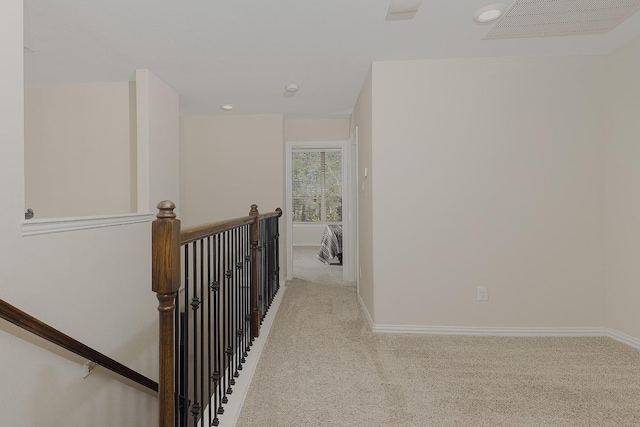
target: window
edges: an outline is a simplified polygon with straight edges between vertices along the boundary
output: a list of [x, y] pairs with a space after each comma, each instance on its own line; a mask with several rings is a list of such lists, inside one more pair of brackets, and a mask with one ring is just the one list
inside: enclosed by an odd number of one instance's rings
[[293, 222], [342, 222], [342, 158], [340, 150], [326, 150], [324, 151], [293, 151], [292, 156], [292, 186]]

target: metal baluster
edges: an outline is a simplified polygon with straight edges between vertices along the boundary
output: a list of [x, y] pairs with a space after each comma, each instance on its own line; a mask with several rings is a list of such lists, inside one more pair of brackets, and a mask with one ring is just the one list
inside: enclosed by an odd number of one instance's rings
[[[211, 302], [211, 267], [212, 269], [211, 260], [211, 236], [208, 236], [206, 240], [206, 247], [207, 249], [206, 254], [207, 264], [206, 262], [207, 280], [206, 292], [207, 298], [207, 334], [205, 335], [207, 338], [207, 396], [209, 408], [208, 413], [208, 425], [212, 425], [212, 381], [211, 377], [212, 373], [212, 367], [211, 354], [212, 350], [211, 345], [212, 338], [211, 327], [211, 309], [212, 311]], [[205, 292], [205, 288], [203, 288], [202, 293], [204, 299]]]
[[250, 343], [249, 337], [250, 335], [249, 331], [250, 327], [250, 300], [249, 296], [250, 290], [250, 256], [248, 251], [249, 245], [249, 225], [243, 227], [243, 238], [244, 274], [244, 283], [243, 281], [244, 291], [243, 303], [244, 309], [243, 311], [244, 315], [243, 319], [244, 339], [244, 344], [243, 357], [242, 361], [246, 364], [246, 358], [248, 354]]
[[222, 266], [224, 273], [224, 278], [221, 284], [222, 294], [221, 293], [222, 318], [220, 322], [221, 340], [222, 347], [221, 356], [222, 356], [221, 363], [221, 371], [224, 394], [222, 400], [222, 404], [226, 404], [228, 401], [227, 393], [229, 389], [227, 375], [225, 375], [227, 367], [227, 359], [226, 355], [227, 351], [226, 323], [228, 315], [228, 296], [227, 275], [228, 253], [227, 246], [228, 248], [228, 232], [224, 231], [222, 245], [223, 261]]
[[185, 247], [185, 276], [184, 299], [184, 315], [182, 316], [183, 324], [183, 343], [184, 343], [182, 359], [182, 379], [183, 385], [182, 389], [183, 395], [183, 402], [181, 415], [182, 421], [182, 426], [188, 426], [188, 409], [190, 405], [190, 401], [188, 393], [188, 383], [189, 385], [188, 376], [189, 360], [188, 356], [189, 336], [189, 315], [188, 311], [189, 303], [189, 248], [187, 244]]
[[[205, 310], [204, 301], [205, 303], [205, 294], [204, 290], [206, 289], [204, 270], [206, 262], [205, 262], [204, 239], [200, 239], [200, 279], [198, 283], [198, 290], [200, 297], [200, 375], [199, 379], [200, 383], [200, 417], [201, 421], [205, 421], [202, 419], [204, 408], [206, 407], [205, 394], [205, 390], [206, 390], [204, 382], [205, 378], [205, 357], [204, 353], [205, 349], [205, 337], [206, 337], [204, 324]], [[206, 379], [209, 375], [207, 371]]]
[[222, 262], [221, 247], [221, 234], [216, 235], [215, 283], [214, 287], [215, 305], [215, 313], [214, 317], [215, 321], [214, 327], [215, 351], [215, 364], [214, 379], [216, 382], [216, 398], [217, 406], [216, 415], [214, 421], [218, 420], [217, 415], [223, 414], [224, 410], [222, 406], [223, 391], [222, 380], [222, 357], [223, 347], [221, 342], [220, 325], [221, 312], [222, 308], [220, 295], [222, 291], [221, 288], [222, 279], [221, 274], [222, 269], [220, 263]]
[[279, 281], [280, 274], [279, 257], [280, 253], [279, 248], [279, 217], [274, 218], [275, 226], [275, 252], [276, 274], [276, 294], [279, 289], [280, 285], [280, 279]]
[[190, 304], [193, 311], [193, 367], [193, 398], [194, 402], [191, 407], [191, 414], [194, 420], [195, 425], [197, 422], [197, 417], [199, 413], [200, 407], [198, 400], [198, 330], [197, 313], [200, 303], [197, 293], [197, 242], [193, 242], [192, 247], [192, 281], [191, 279], [193, 296]]
[[241, 241], [240, 238], [240, 228], [238, 227], [234, 230], [235, 238], [235, 259], [236, 263], [235, 280], [236, 297], [234, 303], [236, 310], [234, 319], [235, 363], [235, 370], [234, 377], [239, 377], [239, 371], [242, 370], [241, 357], [241, 337], [242, 333], [241, 312], [241, 280], [242, 266], [240, 246]]

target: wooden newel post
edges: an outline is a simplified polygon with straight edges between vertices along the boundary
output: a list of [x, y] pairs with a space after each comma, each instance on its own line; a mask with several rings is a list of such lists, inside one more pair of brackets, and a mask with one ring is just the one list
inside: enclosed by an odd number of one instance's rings
[[159, 314], [159, 427], [173, 427], [175, 416], [174, 381], [174, 317], [176, 296], [180, 286], [180, 222], [173, 211], [176, 207], [174, 203], [168, 200], [158, 203], [159, 212], [152, 225], [152, 289], [157, 295], [159, 302], [158, 308]]
[[253, 340], [259, 336], [260, 318], [258, 300], [258, 255], [259, 233], [259, 215], [258, 206], [252, 203], [249, 216], [253, 217], [253, 222], [251, 228], [251, 258], [252, 262], [251, 279], [251, 308], [252, 312], [251, 331], [251, 336]]

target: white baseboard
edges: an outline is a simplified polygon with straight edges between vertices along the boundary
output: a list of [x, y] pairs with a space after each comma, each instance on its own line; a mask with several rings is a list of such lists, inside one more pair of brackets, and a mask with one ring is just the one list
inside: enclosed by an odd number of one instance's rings
[[243, 366], [242, 374], [236, 379], [236, 383], [233, 389], [233, 394], [229, 397], [229, 401], [224, 407], [224, 414], [219, 415], [220, 427], [231, 427], [235, 426], [247, 394], [260, 357], [282, 299], [286, 289], [285, 282], [280, 280], [280, 288], [271, 305], [268, 312], [263, 321], [259, 337], [255, 339], [248, 358]]
[[372, 330], [374, 330], [375, 324], [374, 326], [373, 320], [359, 293], [358, 292], [357, 297], [358, 301], [365, 315]]
[[615, 330], [611, 329], [605, 329], [606, 333], [606, 336], [620, 342], [630, 346], [637, 349], [640, 349], [640, 339], [631, 336]]
[[374, 324], [371, 329], [375, 332], [415, 334], [436, 334], [459, 335], [500, 336], [605, 336], [606, 334], [602, 328], [592, 327], [457, 327], [435, 326], [392, 325], [378, 325]]
[[359, 295], [358, 300], [368, 320], [373, 332], [386, 333], [413, 334], [471, 335], [480, 336], [543, 337], [595, 337], [602, 336], [610, 338], [640, 350], [640, 339], [612, 329], [595, 327], [457, 327], [435, 326], [400, 325], [388, 325], [374, 324], [367, 309]]

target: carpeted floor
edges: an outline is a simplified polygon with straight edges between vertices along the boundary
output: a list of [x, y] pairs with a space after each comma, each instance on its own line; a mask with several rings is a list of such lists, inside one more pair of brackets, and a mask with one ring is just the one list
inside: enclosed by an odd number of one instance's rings
[[342, 265], [339, 265], [337, 259], [332, 260], [332, 264], [328, 265], [324, 264], [316, 257], [320, 247], [294, 247], [293, 252], [293, 277], [319, 284], [329, 284], [354, 285], [350, 282], [342, 281], [343, 269]]
[[319, 284], [295, 278], [289, 282], [236, 426], [284, 427], [328, 426], [640, 426], [640, 352], [608, 338], [526, 338], [383, 334], [371, 332], [357, 302], [354, 286]]

